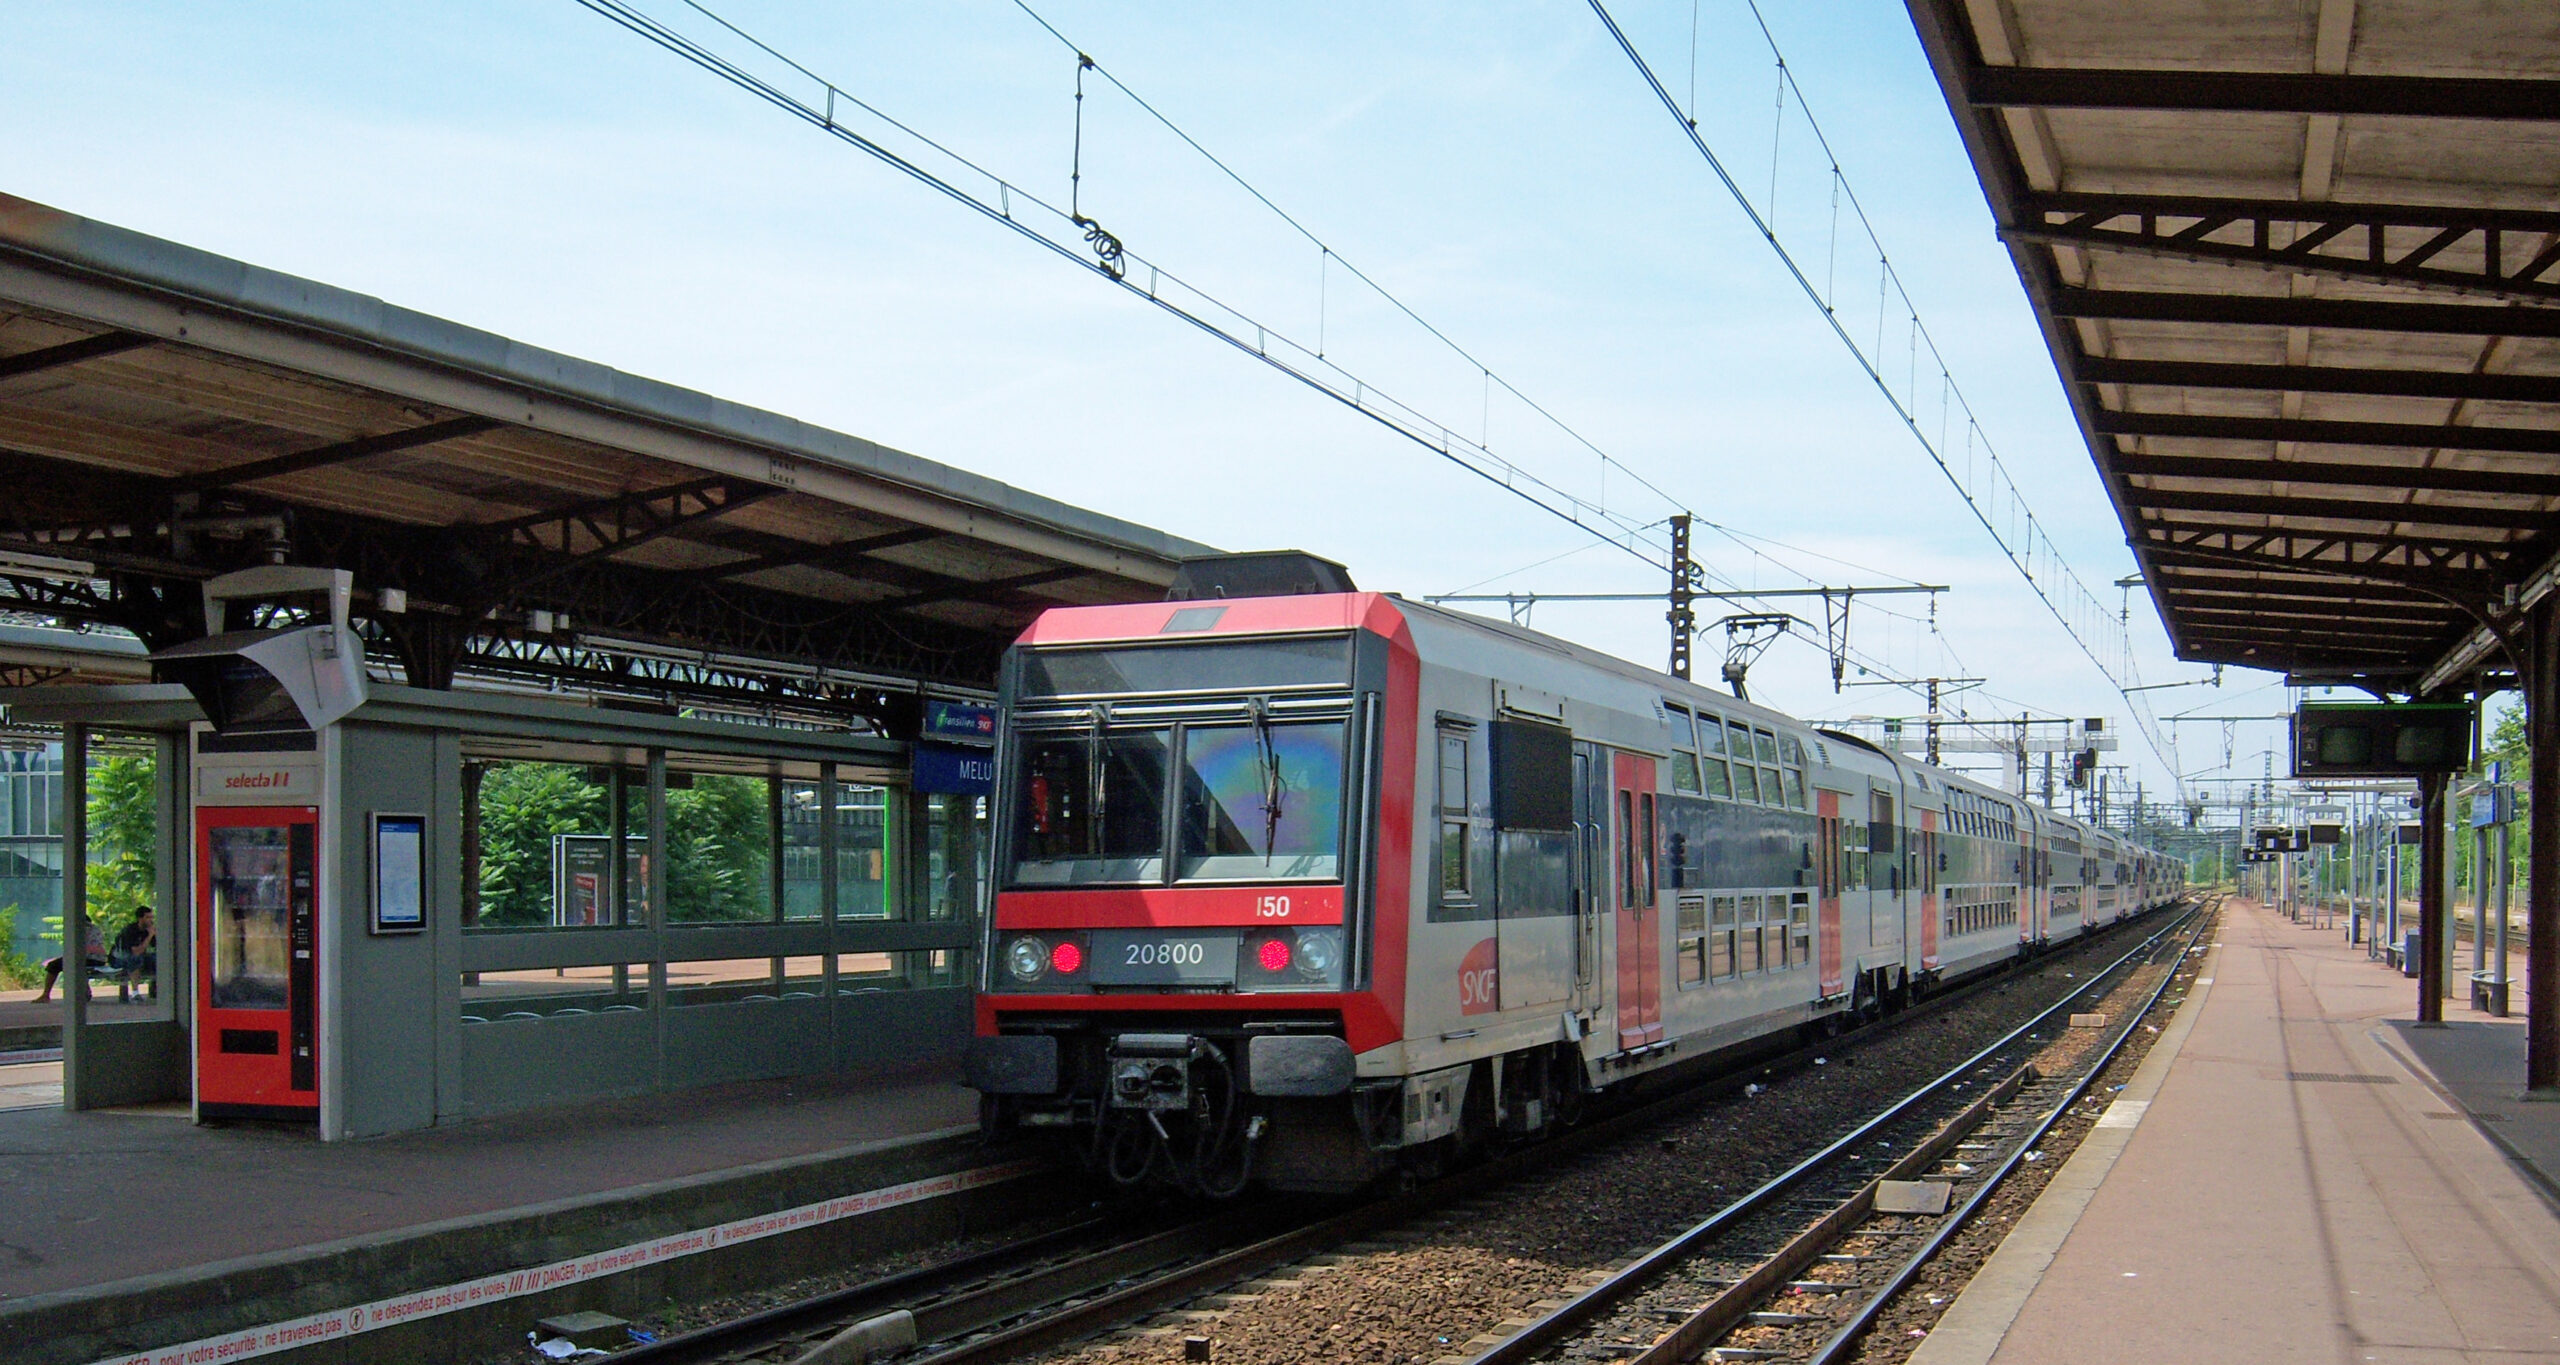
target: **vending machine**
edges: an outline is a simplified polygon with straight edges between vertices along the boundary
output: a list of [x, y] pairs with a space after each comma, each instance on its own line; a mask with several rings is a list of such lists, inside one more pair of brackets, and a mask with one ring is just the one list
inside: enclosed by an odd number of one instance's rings
[[318, 1120], [322, 1086], [322, 925], [327, 897], [324, 748], [332, 725], [365, 700], [362, 645], [347, 626], [351, 579], [344, 571], [265, 566], [222, 576], [204, 586], [208, 636], [157, 652], [152, 660], [162, 676], [184, 684], [208, 717], [189, 732], [195, 983], [195, 1089], [198, 1116]]
[[[205, 1117], [318, 1118], [318, 1023], [318, 806], [206, 804], [201, 787], [196, 811], [197, 1089], [198, 1112]], [[317, 768], [272, 766], [262, 771], [198, 768], [214, 784], [254, 777], [284, 785], [307, 771], [316, 782]]]

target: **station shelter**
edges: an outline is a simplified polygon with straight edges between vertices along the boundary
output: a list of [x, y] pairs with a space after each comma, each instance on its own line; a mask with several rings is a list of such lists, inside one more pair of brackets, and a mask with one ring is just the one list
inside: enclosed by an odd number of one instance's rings
[[310, 1122], [326, 1140], [382, 1134], [529, 1108], [757, 1078], [902, 1072], [954, 1058], [968, 1031], [993, 745], [992, 680], [1002, 648], [1045, 606], [1158, 598], [1195, 545], [859, 440], [0, 195], [0, 744], [39, 759], [59, 880], [60, 942], [99, 944], [107, 958], [63, 990], [64, 1105], [75, 1109], [183, 1099], [199, 1117]]
[[[2169, 6], [2075, 0], [1908, 0], [1908, 8], [2152, 601], [2180, 658], [2277, 671], [2294, 685], [2353, 688], [2391, 699], [2468, 703], [2513, 688], [2527, 704], [2533, 787], [2560, 792], [2560, 306], [2560, 36], [2545, 5], [2412, 5], [2391, 0], [2232, 0]], [[2532, 804], [2527, 1087], [2560, 1088], [2560, 800]], [[2450, 983], [2443, 773], [2425, 780], [2421, 1018], [2434, 1022]]]

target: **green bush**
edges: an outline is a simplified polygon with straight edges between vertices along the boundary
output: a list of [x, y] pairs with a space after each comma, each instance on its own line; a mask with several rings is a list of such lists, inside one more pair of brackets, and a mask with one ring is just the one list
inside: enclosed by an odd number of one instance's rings
[[14, 933], [19, 906], [11, 904], [0, 908], [0, 989], [22, 989], [37, 986], [41, 981], [41, 965], [39, 961], [19, 951], [15, 946]]

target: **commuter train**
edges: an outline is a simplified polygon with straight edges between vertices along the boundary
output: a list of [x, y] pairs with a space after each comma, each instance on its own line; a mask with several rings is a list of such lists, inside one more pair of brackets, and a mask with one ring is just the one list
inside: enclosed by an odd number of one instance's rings
[[1427, 1173], [1498, 1134], [1527, 1136], [1573, 1121], [1591, 1095], [1687, 1060], [1890, 1013], [1919, 992], [2176, 898], [2184, 865], [1961, 776], [1533, 631], [1349, 587], [1337, 566], [1307, 557], [1288, 595], [1260, 595], [1274, 556], [1188, 563], [1171, 601], [1046, 611], [1006, 656], [993, 824], [994, 886], [968, 1071], [990, 1130], [1056, 1128], [1112, 1180], [1223, 1196], [1247, 1187], [1340, 1191], [1403, 1169]]

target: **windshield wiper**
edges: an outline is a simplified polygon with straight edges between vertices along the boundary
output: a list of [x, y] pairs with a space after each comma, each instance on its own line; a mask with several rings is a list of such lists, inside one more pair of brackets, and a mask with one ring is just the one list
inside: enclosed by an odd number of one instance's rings
[[1090, 709], [1090, 733], [1087, 774], [1090, 816], [1087, 834], [1088, 856], [1102, 856], [1105, 851], [1105, 825], [1107, 816], [1108, 767], [1110, 758], [1109, 711], [1107, 704], [1097, 703]]
[[1281, 772], [1264, 699], [1255, 697], [1249, 703], [1249, 712], [1256, 736], [1257, 757], [1262, 777], [1262, 798], [1265, 809], [1265, 859], [1267, 866], [1275, 856], [1277, 827], [1284, 817], [1287, 785]]

